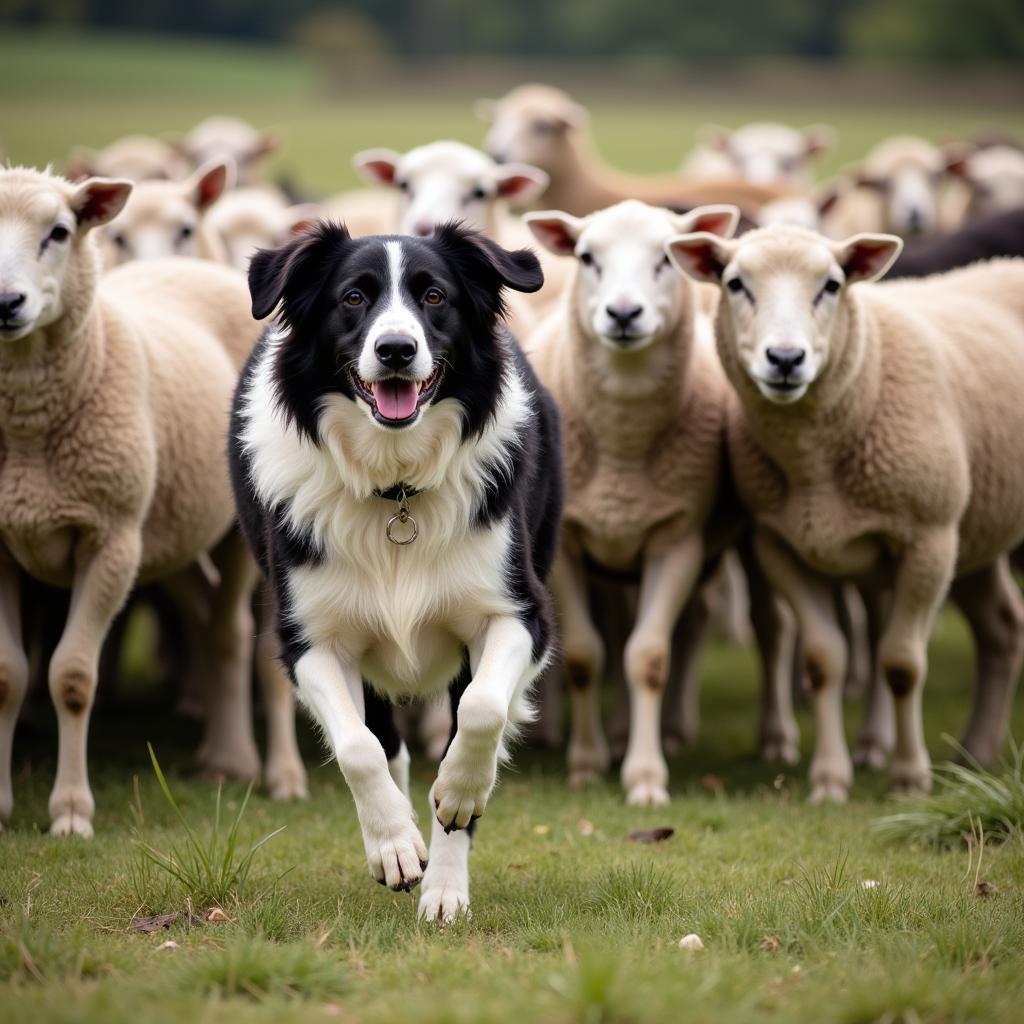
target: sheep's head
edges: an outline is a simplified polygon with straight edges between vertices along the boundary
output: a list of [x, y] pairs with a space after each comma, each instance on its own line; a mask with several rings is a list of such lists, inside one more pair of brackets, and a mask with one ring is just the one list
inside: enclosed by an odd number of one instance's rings
[[877, 194], [881, 204], [883, 229], [905, 237], [933, 233], [938, 227], [938, 206], [940, 190], [946, 175], [948, 161], [940, 149], [925, 139], [912, 136], [895, 136], [877, 145], [867, 156], [853, 178], [858, 186]]
[[718, 283], [722, 290], [717, 329], [719, 349], [726, 372], [742, 395], [748, 390], [751, 381], [762, 396], [775, 404], [792, 404], [803, 398], [831, 364], [841, 358], [838, 349], [847, 335], [836, 327], [849, 285], [881, 277], [899, 253], [903, 242], [896, 236], [860, 234], [840, 243], [796, 227], [779, 226], [751, 232], [730, 242], [709, 234], [689, 234], [669, 240], [666, 251], [677, 268], [697, 280]]
[[193, 167], [201, 167], [217, 161], [230, 161], [234, 165], [238, 182], [245, 185], [253, 184], [258, 180], [260, 167], [264, 160], [279, 149], [282, 140], [276, 132], [260, 130], [243, 120], [235, 117], [215, 116], [206, 119], [198, 124], [179, 140], [178, 149], [190, 162]]
[[575, 289], [576, 312], [585, 332], [606, 347], [618, 351], [637, 351], [673, 334], [683, 314], [687, 291], [669, 266], [664, 244], [679, 232], [698, 231], [730, 236], [738, 223], [739, 211], [733, 206], [701, 207], [683, 216], [630, 199], [581, 219], [558, 211], [530, 214], [524, 219], [539, 242], [556, 255], [574, 256], [580, 262]]
[[137, 182], [155, 180], [181, 180], [189, 174], [189, 163], [168, 141], [142, 134], [122, 137], [99, 151], [79, 146], [73, 150], [67, 164], [66, 175], [70, 180], [82, 180], [89, 177], [106, 177], [131, 180]]
[[201, 168], [183, 182], [143, 182], [137, 186], [123, 211], [104, 232], [108, 266], [135, 260], [159, 259], [175, 256], [199, 256], [198, 239], [200, 223], [207, 211], [233, 182], [234, 170], [230, 162], [219, 160]]
[[49, 326], [65, 316], [82, 317], [91, 303], [99, 270], [99, 258], [89, 232], [115, 217], [124, 205], [133, 187], [131, 182], [94, 178], [75, 185], [55, 175], [24, 169], [0, 169], [0, 343], [16, 341]]
[[485, 154], [461, 143], [442, 141], [414, 148], [404, 155], [388, 149], [370, 149], [355, 155], [353, 165], [371, 183], [398, 189], [400, 196], [400, 232], [420, 236], [430, 235], [437, 225], [460, 220], [468, 227], [494, 236], [497, 226], [497, 204], [504, 200], [519, 206], [529, 204], [543, 192], [549, 181], [547, 174], [537, 168], [523, 164], [498, 164]]
[[283, 244], [294, 234], [310, 226], [321, 214], [316, 204], [288, 205], [282, 196], [269, 189], [259, 188], [234, 189], [226, 194], [212, 206], [206, 218], [206, 226], [214, 232], [224, 244], [227, 263], [246, 274], [252, 255], [259, 249], [271, 249]]
[[828, 125], [813, 125], [799, 130], [780, 123], [756, 122], [732, 131], [714, 126], [707, 126], [702, 133], [705, 143], [728, 158], [738, 175], [753, 183], [766, 186], [803, 184], [809, 164], [830, 148], [834, 140], [834, 131]]
[[948, 146], [945, 152], [949, 173], [964, 182], [971, 193], [970, 212], [972, 216], [993, 214], [1024, 207], [1024, 151], [1012, 145], [996, 145], [975, 150], [965, 145]]
[[484, 145], [485, 150], [497, 161], [503, 163], [520, 162], [538, 167], [549, 173], [558, 169], [568, 136], [584, 128], [588, 119], [587, 111], [560, 90], [545, 85], [525, 85], [513, 90], [500, 100], [479, 100], [474, 109], [480, 118], [491, 123]]

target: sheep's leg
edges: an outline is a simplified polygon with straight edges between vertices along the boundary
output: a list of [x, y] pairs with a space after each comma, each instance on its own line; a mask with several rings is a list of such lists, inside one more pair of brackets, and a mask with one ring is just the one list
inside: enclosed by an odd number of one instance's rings
[[629, 736], [630, 710], [630, 697], [624, 671], [624, 656], [625, 646], [637, 616], [638, 587], [634, 584], [602, 581], [592, 585], [592, 594], [597, 597], [600, 607], [594, 618], [595, 624], [603, 640], [605, 652], [605, 668], [602, 681], [607, 684], [611, 699], [607, 738], [612, 761], [620, 761], [624, 758]]
[[844, 802], [848, 797], [853, 771], [843, 727], [843, 685], [846, 663], [846, 643], [835, 613], [834, 588], [832, 583], [807, 568], [783, 542], [760, 530], [756, 539], [757, 557], [769, 581], [792, 607], [800, 630], [805, 668], [812, 694], [816, 725], [815, 748], [810, 767], [810, 802], [832, 801]]
[[57, 712], [59, 743], [57, 776], [50, 798], [51, 835], [77, 834], [87, 838], [93, 834], [92, 821], [95, 805], [88, 781], [87, 760], [87, 736], [90, 715], [94, 699], [101, 648], [114, 617], [123, 605], [136, 578], [141, 552], [141, 538], [138, 530], [133, 527], [112, 532], [97, 550], [83, 543], [75, 553], [75, 570], [69, 613], [61, 638], [52, 657], [49, 670], [49, 688]]
[[871, 684], [875, 652], [871, 645], [866, 611], [859, 588], [852, 584], [845, 584], [838, 588], [837, 607], [841, 626], [847, 639], [848, 659], [846, 679], [844, 683], [844, 696], [848, 701], [862, 698]]
[[[279, 657], [278, 641], [272, 629], [264, 628], [256, 639], [256, 669], [262, 691], [267, 728], [267, 753], [264, 780], [271, 798], [277, 800], [304, 799], [308, 796], [307, 778], [297, 744], [293, 688]], [[268, 615], [263, 621], [272, 621]]]
[[255, 629], [251, 606], [251, 597], [258, 578], [257, 568], [238, 530], [232, 529], [211, 554], [219, 574], [219, 581], [213, 591], [203, 651], [207, 659], [204, 735], [200, 749], [200, 766], [204, 775], [213, 778], [259, 779], [260, 761], [253, 732], [252, 669]]
[[854, 761], [855, 766], [880, 770], [885, 767], [892, 752], [895, 740], [895, 726], [892, 694], [881, 672], [878, 655], [884, 611], [883, 605], [886, 596], [878, 591], [862, 594], [866, 620], [866, 627], [869, 662], [868, 687], [864, 716], [855, 746]]
[[741, 564], [746, 574], [751, 625], [756, 641], [762, 670], [761, 715], [759, 734], [759, 751], [762, 761], [795, 764], [799, 761], [799, 731], [793, 708], [794, 650], [796, 643], [796, 631], [793, 616], [770, 585], [749, 542], [744, 542], [738, 549]]
[[896, 791], [927, 792], [931, 785], [930, 761], [923, 734], [922, 698], [927, 669], [927, 647], [936, 614], [952, 581], [958, 545], [957, 529], [953, 526], [930, 529], [905, 550], [895, 575], [891, 612], [879, 645], [879, 659], [882, 672], [894, 698], [896, 739], [891, 765], [891, 784]]
[[20, 576], [16, 565], [4, 557], [0, 562], [0, 832], [9, 820], [13, 809], [12, 770], [12, 756], [13, 738], [19, 712], [28, 686], [29, 666], [21, 635]]
[[678, 540], [653, 537], [645, 553], [636, 625], [626, 645], [624, 664], [630, 695], [630, 736], [621, 774], [628, 804], [661, 805], [668, 803], [668, 769], [661, 746], [661, 705], [669, 673], [672, 632], [687, 600], [692, 593], [702, 564], [703, 542], [697, 533]]
[[998, 755], [1006, 735], [1012, 703], [1024, 657], [1024, 601], [1004, 555], [991, 566], [955, 581], [952, 590], [953, 597], [967, 619], [974, 637], [976, 670], [971, 714], [961, 742], [965, 750], [981, 764], [991, 763]]
[[670, 755], [677, 753], [681, 748], [694, 742], [698, 734], [700, 722], [700, 682], [698, 669], [703, 651], [712, 627], [712, 610], [704, 593], [697, 591], [687, 603], [673, 632], [670, 662], [670, 678], [665, 700], [666, 710], [663, 716], [662, 735], [665, 752]]
[[294, 670], [299, 698], [321, 726], [350, 789], [355, 803], [370, 872], [377, 881], [395, 890], [408, 891], [420, 881], [427, 863], [427, 849], [416, 826], [411, 804], [393, 780], [382, 744], [364, 722], [363, 683], [357, 667], [350, 659], [341, 657], [325, 644], [316, 644], [298, 658]]
[[580, 562], [569, 550], [570, 544], [564, 543], [556, 558], [550, 578], [550, 587], [554, 596], [561, 625], [564, 674], [570, 699], [570, 737], [567, 754], [568, 784], [575, 788], [600, 780], [609, 767], [609, 754], [601, 723], [599, 686], [604, 665], [605, 651], [603, 642], [590, 617], [585, 572]]
[[452, 715], [447, 693], [428, 700], [420, 707], [419, 733], [423, 748], [428, 758], [434, 762], [440, 762], [448, 744], [452, 728]]

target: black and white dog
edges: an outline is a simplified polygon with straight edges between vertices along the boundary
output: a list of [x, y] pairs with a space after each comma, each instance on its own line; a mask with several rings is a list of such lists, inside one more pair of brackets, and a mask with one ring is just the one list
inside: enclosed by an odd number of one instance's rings
[[[538, 261], [529, 250], [509, 252], [480, 235], [449, 224], [428, 238], [376, 236], [353, 239], [342, 226], [322, 223], [277, 249], [257, 252], [248, 278], [256, 319], [280, 309], [244, 368], [234, 403], [230, 458], [241, 523], [275, 595], [284, 658], [302, 701], [321, 726], [353, 794], [372, 876], [394, 889], [410, 889], [423, 878], [419, 916], [448, 922], [468, 907], [469, 826], [486, 807], [509, 731], [529, 717], [528, 689], [551, 657], [553, 618], [544, 582], [553, 557], [563, 496], [557, 410], [502, 323], [502, 288], [533, 292], [543, 284]], [[391, 722], [389, 700], [435, 695], [450, 687], [456, 714], [452, 738], [431, 792], [433, 823], [429, 861], [408, 797], [408, 756]]]

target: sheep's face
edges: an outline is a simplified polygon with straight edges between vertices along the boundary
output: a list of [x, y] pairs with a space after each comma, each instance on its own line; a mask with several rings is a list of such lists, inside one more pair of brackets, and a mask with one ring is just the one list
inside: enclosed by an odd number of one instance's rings
[[0, 170], [0, 343], [16, 341], [49, 326], [68, 313], [84, 313], [91, 299], [96, 271], [96, 254], [87, 232], [114, 217], [120, 211], [133, 187], [131, 182], [92, 178], [76, 186], [51, 175], [18, 169]]
[[143, 182], [135, 190], [120, 216], [104, 232], [107, 265], [111, 266], [134, 260], [149, 260], [180, 256], [196, 257], [200, 254], [198, 245], [200, 222], [207, 210], [221, 195], [227, 186], [232, 173], [230, 166], [222, 161], [201, 169], [184, 182]]
[[937, 229], [939, 192], [946, 174], [946, 160], [941, 151], [926, 140], [909, 137], [896, 137], [880, 145], [866, 158], [863, 169], [857, 178], [857, 185], [877, 193], [882, 207], [884, 229], [906, 237], [931, 233]]
[[803, 398], [831, 364], [841, 357], [838, 347], [845, 342], [845, 332], [836, 327], [848, 285], [881, 276], [902, 249], [900, 238], [884, 235], [859, 235], [839, 244], [805, 230], [782, 226], [753, 232], [736, 241], [727, 243], [710, 235], [691, 235], [671, 240], [667, 249], [676, 267], [700, 280], [719, 282], [723, 292], [719, 313], [718, 339], [725, 366], [737, 387], [736, 372], [751, 380], [763, 397], [775, 404], [794, 404]]
[[682, 231], [697, 230], [729, 235], [735, 229], [739, 212], [733, 207], [703, 207], [682, 216], [629, 199], [608, 209], [581, 219], [562, 213], [540, 213], [527, 215], [526, 222], [542, 245], [558, 255], [574, 255], [579, 262], [575, 291], [576, 314], [586, 333], [608, 349], [635, 352], [673, 334], [683, 315], [693, 313], [683, 308], [689, 292], [672, 271], [664, 248], [667, 240]]
[[138, 135], [125, 137], [98, 151], [79, 146], [73, 151], [68, 163], [67, 175], [72, 181], [94, 176], [126, 179], [137, 182], [155, 180], [179, 180], [187, 177], [190, 168], [187, 160], [168, 143], [159, 138]]
[[477, 116], [492, 123], [484, 142], [485, 151], [500, 163], [526, 163], [550, 172], [558, 167], [570, 132], [583, 128], [588, 118], [586, 110], [561, 91], [543, 86], [525, 86], [513, 91], [500, 101], [479, 101], [476, 106]]
[[731, 133], [720, 129], [711, 129], [709, 143], [728, 157], [739, 175], [752, 183], [767, 186], [786, 184], [803, 184], [807, 165], [831, 145], [833, 132], [825, 125], [816, 125], [800, 130], [782, 124], [770, 123], [751, 123]]
[[992, 214], [1024, 207], [1024, 152], [1011, 146], [994, 146], [953, 161], [950, 168], [952, 173], [963, 179], [971, 190], [971, 202], [970, 211], [973, 216]]
[[458, 142], [437, 142], [414, 149], [403, 155], [391, 150], [368, 150], [356, 155], [354, 165], [371, 183], [396, 188], [400, 195], [400, 233], [424, 237], [432, 233], [438, 225], [460, 220], [468, 227], [494, 236], [497, 229], [497, 204], [502, 200], [525, 206], [537, 198], [548, 185], [548, 175], [534, 167], [522, 164], [499, 165], [483, 153]]
[[229, 117], [211, 117], [197, 125], [184, 137], [180, 144], [181, 150], [196, 168], [217, 162], [229, 162], [235, 169], [238, 183], [252, 185], [259, 176], [259, 168], [262, 162], [279, 148], [281, 140], [275, 133], [259, 130], [241, 119]]
[[259, 189], [240, 189], [228, 193], [211, 208], [206, 218], [205, 227], [216, 234], [223, 243], [228, 264], [243, 272], [247, 272], [250, 259], [255, 251], [262, 248], [273, 248], [283, 243], [294, 233], [317, 218], [319, 210], [312, 204], [289, 206], [278, 196], [269, 190]]

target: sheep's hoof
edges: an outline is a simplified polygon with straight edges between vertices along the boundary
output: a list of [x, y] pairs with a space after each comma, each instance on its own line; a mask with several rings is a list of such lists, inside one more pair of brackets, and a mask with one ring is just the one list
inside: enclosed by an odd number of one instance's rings
[[883, 770], [888, 763], [890, 750], [883, 742], [871, 738], [858, 741], [853, 757], [854, 765], [859, 768], [865, 768], [877, 771]]
[[848, 801], [849, 795], [848, 788], [845, 784], [834, 781], [819, 781], [812, 785], [809, 800], [811, 804], [829, 803], [844, 804]]
[[930, 765], [926, 763], [906, 762], [898, 762], [893, 760], [890, 771], [890, 787], [893, 794], [908, 795], [925, 795], [931, 791], [931, 778]]
[[568, 775], [568, 786], [572, 789], [581, 789], [600, 784], [604, 778], [604, 773], [598, 769], [585, 767], [570, 769]]
[[75, 835], [87, 839], [93, 837], [94, 831], [91, 822], [80, 814], [72, 811], [58, 816], [51, 823], [50, 836], [68, 836]]
[[268, 765], [265, 775], [265, 784], [269, 795], [272, 800], [279, 801], [304, 800], [309, 797], [306, 775], [304, 767], [300, 764], [287, 765], [282, 768], [276, 768]]
[[799, 745], [795, 740], [778, 737], [763, 739], [760, 745], [760, 759], [767, 763], [783, 763], [789, 765], [796, 765], [800, 759]]
[[626, 804], [630, 806], [664, 806], [670, 804], [670, 799], [667, 789], [662, 785], [651, 782], [643, 782], [632, 785], [627, 789]]

